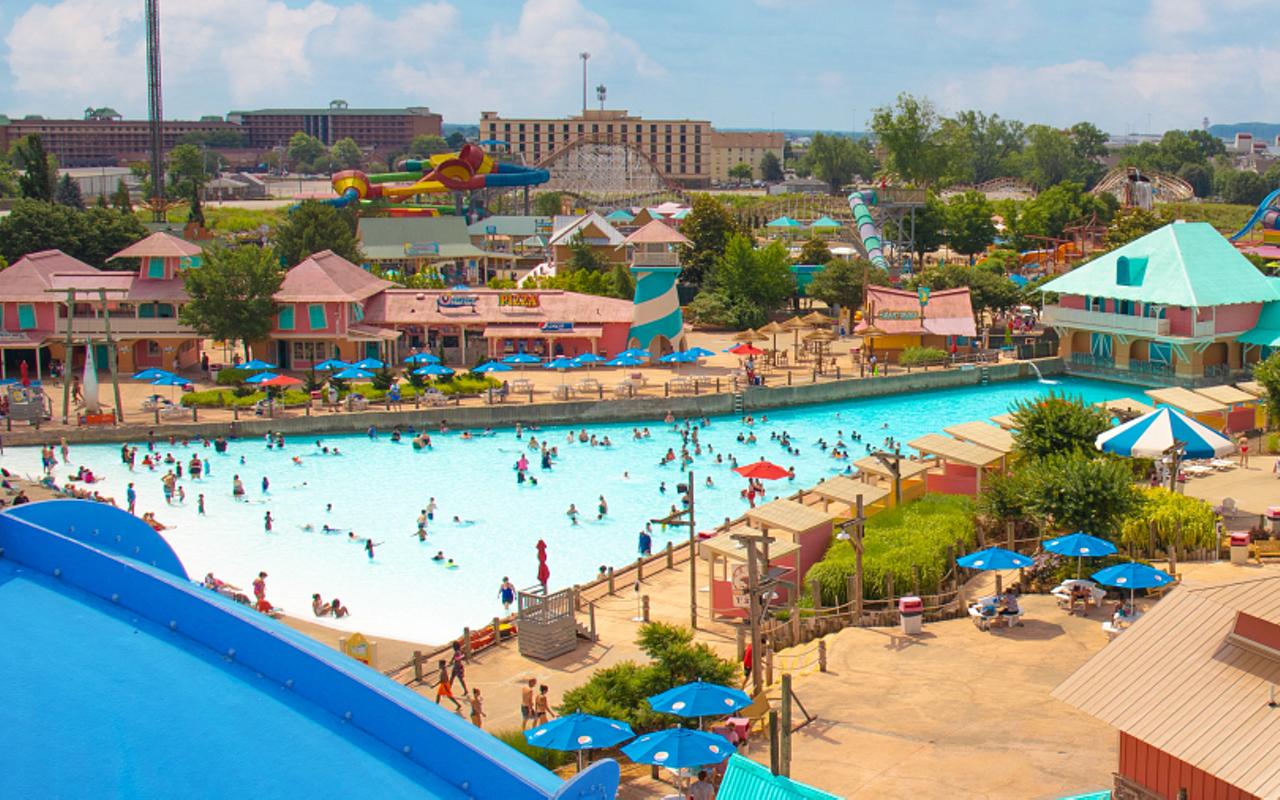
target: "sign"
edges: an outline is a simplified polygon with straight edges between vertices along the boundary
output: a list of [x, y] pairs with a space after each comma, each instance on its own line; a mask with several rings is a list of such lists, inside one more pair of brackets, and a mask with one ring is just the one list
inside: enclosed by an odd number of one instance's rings
[[549, 219], [539, 219], [535, 221], [535, 235], [548, 235], [553, 233], [553, 221]]
[[357, 632], [350, 637], [343, 640], [343, 650], [349, 656], [367, 665], [371, 665], [373, 660], [372, 650], [368, 641], [361, 633]]
[[876, 316], [882, 320], [893, 320], [897, 321], [916, 320], [920, 318], [919, 312], [914, 310], [882, 310]]
[[918, 292], [919, 302], [921, 306], [927, 305], [930, 294], [930, 287], [919, 287]]
[[748, 565], [739, 565], [734, 567], [731, 577], [732, 599], [734, 608], [750, 609], [749, 578]]
[[490, 225], [485, 228], [486, 235], [496, 235], [498, 232], [496, 226]]
[[540, 298], [538, 294], [520, 293], [505, 293], [499, 295], [498, 304], [501, 307], [535, 308], [540, 306]]
[[574, 328], [574, 323], [570, 322], [544, 322], [539, 328], [545, 332], [571, 332]]
[[404, 243], [404, 252], [406, 256], [423, 255], [439, 255], [439, 245], [436, 243]]
[[456, 308], [473, 307], [477, 304], [478, 297], [474, 295], [443, 294], [437, 297], [437, 308]]

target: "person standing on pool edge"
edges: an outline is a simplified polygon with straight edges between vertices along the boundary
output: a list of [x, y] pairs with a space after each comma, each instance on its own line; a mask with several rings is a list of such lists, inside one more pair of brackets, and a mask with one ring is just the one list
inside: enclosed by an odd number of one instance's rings
[[454, 703], [456, 711], [461, 711], [461, 705], [453, 695], [452, 691], [448, 665], [445, 659], [438, 659], [439, 673], [439, 680], [436, 693], [436, 702], [439, 706], [442, 697], [446, 697]]
[[504, 606], [504, 611], [509, 611], [511, 605], [515, 599], [515, 586], [510, 582], [509, 577], [504, 576], [499, 592], [500, 599]]

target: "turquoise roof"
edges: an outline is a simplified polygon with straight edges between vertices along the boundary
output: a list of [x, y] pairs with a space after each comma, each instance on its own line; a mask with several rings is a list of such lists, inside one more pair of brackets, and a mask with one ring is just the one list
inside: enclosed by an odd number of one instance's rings
[[[1096, 259], [1039, 288], [1042, 291], [1199, 308], [1280, 300], [1280, 292], [1210, 224], [1181, 222], [1167, 225]], [[1130, 280], [1123, 280], [1127, 271]]]
[[750, 759], [735, 753], [730, 756], [729, 763], [717, 795], [717, 800], [843, 800], [839, 796], [804, 785], [789, 778], [773, 775], [768, 768]]
[[[1280, 347], [1280, 301], [1273, 301], [1264, 305], [1257, 322], [1254, 328], [1237, 337], [1237, 341], [1247, 344], [1265, 345], [1272, 347]], [[1280, 278], [1266, 278], [1276, 291], [1280, 295]]]
[[634, 215], [624, 209], [617, 209], [606, 216], [605, 219], [630, 221], [634, 219]]
[[767, 223], [765, 227], [802, 227], [802, 224], [795, 220], [786, 216], [783, 216]]
[[491, 227], [496, 229], [495, 235], [527, 237], [536, 234], [538, 222], [550, 223], [551, 217], [498, 215], [485, 218], [468, 226], [468, 231], [471, 236], [479, 236], [488, 235], [487, 230]]
[[838, 228], [843, 227], [841, 223], [827, 216], [824, 216], [810, 224], [810, 228]]

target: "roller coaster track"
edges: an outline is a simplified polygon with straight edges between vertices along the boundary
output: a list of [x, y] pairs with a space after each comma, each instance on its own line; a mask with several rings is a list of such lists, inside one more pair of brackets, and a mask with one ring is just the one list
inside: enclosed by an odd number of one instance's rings
[[[1154, 199], [1161, 202], [1185, 202], [1194, 198], [1194, 189], [1187, 181], [1175, 175], [1155, 170], [1141, 170], [1141, 174], [1151, 181]], [[1097, 196], [1107, 192], [1124, 200], [1124, 187], [1129, 181], [1130, 167], [1118, 167], [1106, 174], [1090, 193]]]
[[535, 163], [536, 167], [547, 169], [551, 174], [551, 181], [539, 187], [539, 192], [557, 192], [570, 195], [594, 210], [655, 204], [670, 200], [687, 203], [689, 193], [666, 176], [648, 153], [637, 143], [622, 141], [617, 134], [597, 133], [583, 135], [549, 153]]
[[1036, 188], [1025, 183], [1020, 178], [1010, 177], [999, 177], [977, 184], [954, 184], [939, 192], [939, 197], [946, 197], [956, 194], [962, 194], [969, 191], [976, 191], [986, 194], [1003, 194], [1007, 195], [1020, 194], [1030, 198], [1034, 197], [1039, 193]]

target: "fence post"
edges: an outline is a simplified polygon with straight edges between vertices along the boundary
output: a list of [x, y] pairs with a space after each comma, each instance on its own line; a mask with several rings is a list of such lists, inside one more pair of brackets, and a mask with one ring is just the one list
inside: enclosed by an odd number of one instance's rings
[[788, 369], [787, 376], [787, 385], [790, 386], [792, 385], [792, 374]]
[[500, 642], [500, 634], [501, 630], [500, 619], [496, 616], [492, 618], [493, 644], [496, 647]]
[[789, 620], [791, 629], [792, 639], [793, 646], [801, 644], [801, 627], [798, 607], [792, 606]]
[[598, 636], [596, 628], [595, 611], [594, 602], [588, 602], [589, 618], [589, 623], [592, 640], [594, 642], [598, 642]]
[[664, 385], [664, 397], [669, 397], [669, 382], [665, 382]]
[[470, 662], [472, 657], [472, 644], [471, 629], [468, 627], [464, 627], [463, 632], [463, 651], [465, 660]]
[[771, 685], [773, 682], [773, 648], [766, 643], [765, 649], [765, 671], [766, 685]]
[[1177, 574], [1177, 555], [1176, 548], [1172, 543], [1168, 549], [1168, 574], [1172, 576]]
[[861, 603], [861, 599], [858, 595], [857, 575], [850, 575], [846, 577], [847, 585], [847, 598], [850, 608], [850, 616], [852, 624], [856, 626], [860, 625]]
[[643, 570], [644, 564], [644, 560], [643, 556], [639, 556], [636, 561], [637, 582], [642, 582], [644, 577]]
[[997, 571], [995, 574], [995, 594], [999, 595], [1003, 593], [1002, 581], [1002, 577], [1001, 573]]
[[423, 681], [422, 651], [418, 650], [415, 650], [413, 656], [413, 664], [415, 677], [414, 680], [419, 683]]
[[717, 394], [720, 393], [721, 389], [720, 384], [720, 378], [716, 377], [715, 381], [716, 379], [715, 387], [716, 385], [716, 390], [715, 390]]
[[740, 626], [736, 628], [736, 641], [737, 663], [742, 663], [745, 657], [745, 642], [747, 631], [745, 627]]
[[789, 775], [789, 769], [791, 757], [791, 724], [792, 712], [791, 677], [790, 673], [783, 673], [782, 680], [781, 715], [779, 720], [780, 750], [779, 760], [780, 774], [785, 777]]
[[614, 570], [611, 566], [608, 571], [608, 591], [611, 596], [615, 593], [615, 589]]
[[668, 541], [666, 548], [666, 569], [673, 569], [674, 565], [673, 545], [671, 541]]
[[778, 775], [780, 770], [779, 763], [778, 715], [777, 711], [771, 709], [768, 713], [769, 743], [770, 753], [770, 766], [772, 774]]
[[813, 598], [815, 612], [818, 613], [822, 611], [822, 605], [821, 586], [820, 582], [816, 577], [811, 580], [811, 594]]
[[827, 649], [825, 639], [818, 639], [818, 646], [819, 671], [823, 673], [827, 673]]
[[949, 569], [953, 582], [958, 582], [958, 577], [955, 550], [954, 544], [949, 544], [946, 549], [947, 551], [947, 560]]
[[895, 598], [894, 589], [894, 574], [891, 572], [886, 574], [886, 591], [889, 610], [891, 610], [893, 606]]
[[642, 618], [645, 623], [650, 623], [650, 598], [648, 594], [642, 596]]

